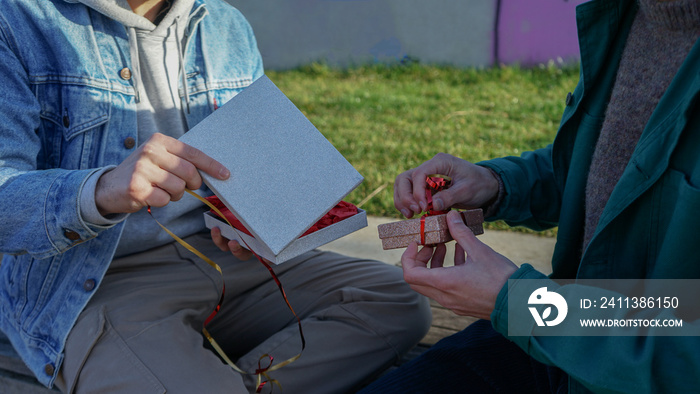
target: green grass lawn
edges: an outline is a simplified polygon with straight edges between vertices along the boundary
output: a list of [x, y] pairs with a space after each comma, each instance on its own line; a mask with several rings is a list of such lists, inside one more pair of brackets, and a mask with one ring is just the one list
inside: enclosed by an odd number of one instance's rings
[[[526, 69], [512, 66], [483, 69], [424, 66], [418, 64], [387, 66], [378, 65], [339, 70], [315, 64], [298, 69], [278, 72], [268, 70], [267, 74], [310, 120], [366, 179], [346, 200], [360, 205], [371, 215], [401, 218], [393, 205], [393, 181], [399, 173], [416, 166], [440, 152], [445, 152], [474, 162], [490, 158], [513, 155], [545, 146], [552, 141], [557, 129], [567, 93], [573, 90], [578, 80], [578, 65], [560, 67], [550, 65]], [[494, 223], [489, 228], [505, 228], [504, 223]]]

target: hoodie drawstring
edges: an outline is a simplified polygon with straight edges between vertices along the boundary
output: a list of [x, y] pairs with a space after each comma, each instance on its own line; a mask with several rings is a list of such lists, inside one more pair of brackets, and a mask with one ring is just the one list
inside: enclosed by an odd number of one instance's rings
[[179, 32], [179, 27], [180, 15], [175, 20], [175, 31], [178, 51], [180, 67], [180, 72], [182, 80], [185, 98], [187, 113], [190, 114], [189, 95], [186, 74], [184, 64], [184, 59], [182, 51], [182, 43], [180, 39]]
[[130, 55], [132, 63], [132, 77], [135, 94], [136, 102], [140, 102], [140, 62], [139, 57], [138, 44], [136, 35], [136, 31], [134, 27], [129, 27], [129, 45]]

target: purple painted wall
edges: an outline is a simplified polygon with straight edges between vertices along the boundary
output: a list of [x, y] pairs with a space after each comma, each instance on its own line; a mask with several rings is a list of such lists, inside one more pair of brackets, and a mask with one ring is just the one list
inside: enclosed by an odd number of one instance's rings
[[579, 59], [574, 8], [584, 0], [383, 0], [225, 0], [240, 9], [250, 22], [256, 34], [266, 69], [287, 69], [318, 61], [340, 67], [379, 62], [394, 63], [406, 57], [416, 59], [425, 64], [444, 64], [462, 67], [486, 67], [501, 63], [506, 64], [518, 63], [528, 67], [560, 58], [565, 61], [575, 61]]
[[576, 27], [575, 7], [586, 0], [500, 0], [500, 9], [496, 37], [498, 44], [494, 51], [494, 62], [506, 64], [518, 63], [524, 65], [531, 65], [541, 63], [549, 59], [556, 59], [560, 58], [565, 61], [575, 59], [579, 57]]

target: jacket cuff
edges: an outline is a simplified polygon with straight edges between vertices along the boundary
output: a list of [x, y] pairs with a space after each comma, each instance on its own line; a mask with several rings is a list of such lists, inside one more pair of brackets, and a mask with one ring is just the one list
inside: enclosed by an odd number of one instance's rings
[[499, 194], [496, 201], [485, 208], [485, 212], [484, 216], [490, 220], [502, 219], [513, 215], [520, 216], [512, 207], [519, 207], [523, 198], [519, 193], [518, 179], [508, 174], [521, 174], [521, 170], [517, 165], [506, 159], [494, 159], [481, 162], [475, 164], [488, 168], [494, 173], [499, 182]]
[[99, 235], [82, 218], [80, 214], [80, 193], [86, 181], [95, 170], [88, 170], [66, 171], [55, 171], [59, 174], [54, 179], [46, 194], [43, 214], [44, 218], [46, 234], [54, 249], [53, 253], [40, 253], [34, 257], [39, 258], [49, 257], [56, 253], [62, 253], [76, 245], [93, 238]]
[[129, 214], [116, 214], [106, 217], [100, 214], [96, 206], [95, 195], [96, 186], [99, 179], [104, 173], [114, 168], [114, 166], [109, 166], [92, 173], [85, 182], [80, 192], [80, 214], [83, 221], [97, 229], [103, 230], [112, 226], [126, 219]]
[[494, 309], [490, 317], [493, 326], [495, 330], [511, 340], [527, 352], [531, 336], [509, 336], [509, 321], [516, 321], [520, 324], [523, 322], [530, 322], [530, 327], [518, 327], [518, 332], [531, 332], [535, 325], [535, 321], [530, 315], [529, 311], [526, 307], [521, 310], [509, 310], [509, 298], [520, 299], [528, 299], [530, 295], [536, 288], [526, 282], [533, 279], [547, 279], [549, 278], [529, 264], [524, 264], [514, 273], [513, 273], [506, 283], [501, 289], [497, 297]]
[[496, 198], [482, 207], [484, 214], [484, 218], [488, 218], [495, 215], [501, 203], [506, 196], [504, 183], [501, 177], [491, 168], [485, 167], [492, 175], [498, 182], [498, 192]]

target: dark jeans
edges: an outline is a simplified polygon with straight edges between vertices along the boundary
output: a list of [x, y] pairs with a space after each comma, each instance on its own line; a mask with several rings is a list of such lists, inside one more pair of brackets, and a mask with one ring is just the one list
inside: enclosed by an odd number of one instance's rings
[[533, 359], [513, 343], [495, 331], [489, 321], [479, 320], [460, 332], [441, 340], [421, 355], [397, 369], [383, 376], [361, 391], [362, 394], [377, 393], [499, 393], [567, 393], [568, 377], [563, 371], [543, 364]]

